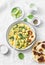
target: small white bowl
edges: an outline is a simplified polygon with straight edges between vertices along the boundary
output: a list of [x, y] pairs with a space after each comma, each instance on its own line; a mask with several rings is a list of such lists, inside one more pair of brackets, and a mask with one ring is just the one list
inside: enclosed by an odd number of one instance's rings
[[18, 6], [15, 6], [11, 8], [12, 11], [13, 8], [17, 7], [21, 9], [22, 13], [22, 15], [18, 18], [16, 18], [11, 15], [11, 10], [10, 12], [11, 18], [13, 18], [14, 22], [16, 20], [17, 21], [23, 18], [24, 16], [24, 12], [23, 8]]
[[0, 53], [4, 55], [8, 53], [8, 47], [5, 45], [0, 45]]
[[[33, 18], [33, 20], [31, 22], [31, 24], [35, 26], [39, 26], [41, 22], [40, 18], [37, 17]], [[36, 20], [38, 21], [37, 24], [34, 24], [34, 20]]]

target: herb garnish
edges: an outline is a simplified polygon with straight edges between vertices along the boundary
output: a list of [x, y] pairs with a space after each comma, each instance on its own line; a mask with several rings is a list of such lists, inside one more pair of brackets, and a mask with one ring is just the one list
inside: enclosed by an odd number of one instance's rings
[[34, 16], [31, 14], [30, 13], [27, 17], [30, 19], [32, 19]]
[[14, 36], [11, 36], [10, 39], [14, 40]]
[[19, 53], [18, 56], [21, 60], [24, 59], [24, 54], [23, 53]]

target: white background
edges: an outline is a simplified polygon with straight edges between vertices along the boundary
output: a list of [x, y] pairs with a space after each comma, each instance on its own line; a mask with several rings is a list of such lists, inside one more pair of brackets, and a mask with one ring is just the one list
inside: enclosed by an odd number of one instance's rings
[[[7, 31], [7, 29], [9, 27], [10, 24], [16, 21], [15, 20], [13, 20], [13, 18], [10, 16], [10, 10], [12, 6], [15, 6], [18, 5], [18, 6], [21, 6], [24, 9], [25, 13], [26, 16], [29, 13], [29, 7], [28, 7], [30, 3], [35, 3], [40, 8], [40, 13], [38, 13], [38, 15], [41, 19], [42, 20], [42, 24], [39, 27], [36, 27], [37, 39], [42, 41], [42, 40], [45, 40], [45, 0], [15, 0], [15, 3], [12, 3], [11, 0], [10, 0], [10, 2], [8, 2], [6, 8], [4, 8], [2, 10], [0, 9], [0, 44], [4, 44], [7, 45], [10, 51], [9, 52], [7, 55], [3, 55], [0, 53], [0, 65], [45, 65], [45, 64], [40, 64], [34, 61], [32, 56], [32, 51], [31, 51], [31, 48], [25, 51], [17, 51], [13, 49], [8, 44], [6, 40], [6, 31]], [[24, 53], [25, 56], [23, 60], [21, 60], [18, 58], [18, 54], [20, 52]], [[15, 4], [13, 5], [13, 4]], [[9, 1], [9, 0], [8, 0]], [[14, 0], [13, 0], [14, 1]], [[11, 2], [11, 3], [10, 3]]]

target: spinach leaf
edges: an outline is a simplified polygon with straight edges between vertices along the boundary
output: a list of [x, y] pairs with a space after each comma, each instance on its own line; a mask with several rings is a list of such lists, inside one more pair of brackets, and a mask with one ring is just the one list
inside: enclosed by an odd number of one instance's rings
[[23, 18], [25, 19], [23, 21], [27, 22], [27, 18]]
[[20, 32], [19, 36], [21, 39], [25, 39], [25, 38]]
[[14, 40], [14, 36], [11, 36], [10, 39]]
[[19, 53], [18, 56], [21, 60], [24, 59], [24, 54], [23, 53]]
[[29, 14], [28, 17], [30, 19], [32, 19], [34, 16], [31, 14]]

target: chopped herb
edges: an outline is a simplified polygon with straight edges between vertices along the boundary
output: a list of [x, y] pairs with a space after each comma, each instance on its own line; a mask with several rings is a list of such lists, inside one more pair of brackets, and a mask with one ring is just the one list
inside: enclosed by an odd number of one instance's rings
[[23, 53], [19, 53], [18, 55], [19, 59], [22, 59], [20, 60], [24, 59], [24, 54]]
[[24, 44], [20, 46], [19, 48], [20, 50], [23, 46], [24, 48]]
[[19, 35], [21, 39], [25, 39], [25, 37], [22, 37], [24, 36], [20, 33]]
[[22, 29], [26, 29], [25, 26], [21, 26], [19, 27], [22, 31]]
[[28, 17], [30, 19], [32, 19], [34, 16], [31, 14], [29, 14]]
[[13, 8], [11, 12], [14, 14], [17, 10], [17, 8]]
[[10, 39], [14, 40], [14, 36], [11, 36]]
[[23, 46], [19, 47], [19, 49], [23, 48], [21, 47]]
[[31, 3], [30, 6], [31, 8], [36, 5], [33, 3]]
[[25, 19], [23, 21], [27, 22], [27, 18], [23, 18]]
[[19, 28], [24, 28], [24, 26], [20, 26]]
[[14, 36], [16, 32], [17, 31], [14, 31]]
[[16, 18], [18, 18], [22, 15], [22, 11], [20, 9], [16, 15]]
[[20, 46], [20, 43], [17, 43], [17, 46]]
[[18, 25], [17, 23], [15, 27], [13, 27], [13, 31], [14, 30], [18, 27]]
[[20, 32], [19, 36], [22, 37], [22, 34]]
[[17, 40], [17, 46], [20, 46], [20, 40]]

